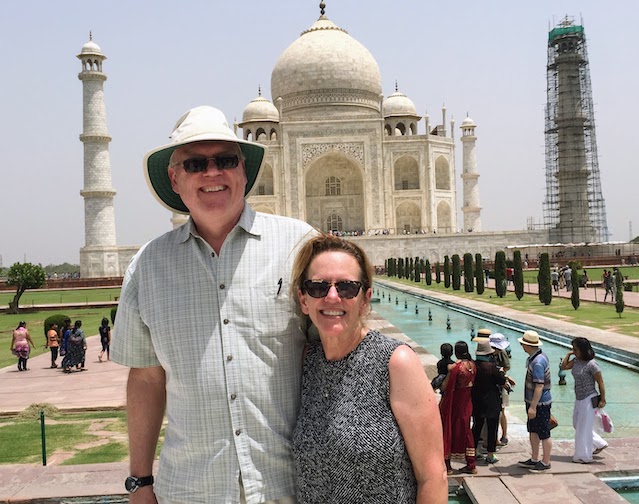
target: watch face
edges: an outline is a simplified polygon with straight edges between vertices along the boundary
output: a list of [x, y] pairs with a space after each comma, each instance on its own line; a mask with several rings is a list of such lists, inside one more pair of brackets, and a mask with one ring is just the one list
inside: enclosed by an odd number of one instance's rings
[[125, 489], [130, 493], [134, 493], [139, 488], [140, 484], [140, 482], [138, 478], [131, 476], [129, 476], [125, 481]]

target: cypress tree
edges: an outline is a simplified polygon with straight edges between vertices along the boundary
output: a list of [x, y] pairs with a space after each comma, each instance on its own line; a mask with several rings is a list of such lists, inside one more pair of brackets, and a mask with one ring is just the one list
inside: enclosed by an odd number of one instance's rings
[[473, 261], [472, 254], [468, 253], [464, 253], [464, 282], [465, 292], [473, 292], [474, 288], [474, 280]]
[[579, 281], [578, 270], [581, 267], [575, 262], [570, 262], [569, 265], [572, 271], [571, 274], [571, 301], [574, 309], [577, 310], [580, 304]]
[[[423, 258], [421, 258], [420, 261], [420, 272], [423, 273], [425, 272], [425, 262]], [[421, 275], [420, 277], [420, 283], [421, 281]]]
[[421, 279], [421, 271], [419, 258], [416, 257], [414, 261], [414, 279], [415, 283], [420, 283]]
[[523, 270], [523, 266], [521, 258], [521, 251], [517, 250], [513, 253], [513, 266], [514, 270], [513, 275], [513, 280], [515, 292], [517, 299], [519, 300], [523, 297], [524, 293], [524, 285]]
[[538, 279], [539, 301], [545, 305], [550, 305], [552, 300], [552, 292], [549, 257], [548, 253], [542, 253], [540, 257]]
[[623, 298], [623, 285], [624, 281], [623, 276], [620, 270], [617, 270], [615, 274], [616, 288], [616, 299], [615, 308], [620, 318], [625, 306]]
[[441, 267], [439, 262], [436, 262], [435, 265], [435, 279], [437, 284], [440, 284], [441, 282]]
[[427, 285], [430, 286], [432, 283], [432, 274], [430, 262], [428, 259], [425, 262], [425, 267], [424, 265], [425, 273], [425, 280]]
[[408, 273], [408, 277], [411, 281], [414, 280], [414, 272], [415, 266], [413, 258], [411, 257], [409, 260], [408, 265], [409, 263]]
[[452, 282], [453, 290], [460, 290], [461, 282], [461, 264], [460, 257], [457, 253], [452, 256]]
[[449, 257], [446, 255], [444, 258], [444, 284], [445, 288], [450, 288], [451, 283], [451, 279], [450, 262]]
[[477, 294], [481, 295], [484, 291], [484, 281], [483, 260], [481, 254], [477, 253], [475, 256], [475, 274], [476, 286]]
[[400, 279], [404, 277], [404, 262], [403, 258], [399, 258], [398, 261], [398, 278], [400, 278]]
[[503, 298], [506, 294], [507, 290], [506, 269], [506, 259], [504, 251], [497, 251], [495, 258], [495, 287], [496, 293], [498, 297]]

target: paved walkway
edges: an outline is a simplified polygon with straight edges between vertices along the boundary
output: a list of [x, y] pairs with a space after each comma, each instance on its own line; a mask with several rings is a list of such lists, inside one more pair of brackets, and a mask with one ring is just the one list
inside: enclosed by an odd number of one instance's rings
[[[517, 461], [528, 458], [529, 450], [525, 427], [519, 420], [512, 418], [509, 428], [512, 441], [498, 453], [500, 461], [494, 465], [479, 464], [477, 476], [469, 476], [456, 473], [448, 479], [452, 490], [462, 484], [476, 504], [485, 504], [497, 502], [501, 504], [574, 503], [592, 504], [626, 502], [595, 475], [612, 473], [639, 474], [639, 462], [636, 455], [639, 439], [610, 439], [610, 445], [590, 466], [571, 463], [572, 440], [556, 441], [552, 458], [552, 468], [548, 474], [533, 474], [517, 466]], [[88, 347], [86, 371], [64, 374], [58, 369], [51, 369], [49, 356], [45, 354], [29, 360], [30, 371], [20, 372], [13, 366], [0, 370], [0, 414], [20, 411], [33, 403], [48, 402], [62, 409], [93, 409], [120, 408], [124, 406], [127, 369], [112, 362], [99, 363], [97, 357], [100, 348], [98, 336], [87, 338]], [[98, 464], [75, 466], [56, 466], [56, 458], [54, 454], [48, 458], [53, 463], [45, 467], [25, 464], [0, 465], [0, 504], [23, 502], [59, 502], [64, 497], [77, 497], [123, 495], [123, 482], [128, 473], [128, 463]], [[372, 314], [370, 326], [401, 339], [407, 338], [387, 322]], [[437, 358], [418, 347], [418, 352], [430, 374]], [[551, 319], [523, 314], [536, 320], [540, 326]], [[491, 305], [474, 302], [486, 310]], [[499, 313], [505, 315], [503, 307]], [[515, 314], [521, 319], [521, 312]], [[462, 465], [453, 463], [455, 468]]]

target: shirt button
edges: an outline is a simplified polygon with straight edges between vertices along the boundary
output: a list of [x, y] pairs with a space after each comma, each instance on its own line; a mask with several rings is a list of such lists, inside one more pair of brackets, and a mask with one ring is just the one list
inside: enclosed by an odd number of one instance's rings
[[235, 435], [238, 436], [241, 434], [241, 429], [237, 429], [235, 432]]
[[226, 360], [230, 362], [231, 360], [232, 362], [233, 357], [232, 355], [228, 355], [226, 359]]
[[218, 287], [221, 289], [225, 289], [225, 285], [223, 284], [222, 284]]
[[234, 392], [233, 394], [231, 394], [230, 398], [232, 399], [230, 400], [235, 400], [237, 396], [236, 395]]
[[223, 322], [224, 325], [226, 325], [230, 322], [229, 321], [228, 319], [224, 319]]

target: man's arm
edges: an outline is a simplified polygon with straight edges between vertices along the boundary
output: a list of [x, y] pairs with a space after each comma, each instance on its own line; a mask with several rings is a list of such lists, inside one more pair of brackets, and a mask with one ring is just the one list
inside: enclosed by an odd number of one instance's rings
[[[127, 387], [127, 417], [129, 441], [130, 469], [130, 474], [137, 477], [144, 477], [152, 474], [153, 464], [158, 439], [163, 419], [166, 400], [165, 375], [164, 368], [159, 367], [133, 368], [129, 371]], [[145, 486], [132, 494], [130, 499], [131, 503], [156, 502], [152, 486]]]
[[537, 406], [541, 397], [543, 392], [544, 384], [542, 383], [536, 383], [531, 402], [530, 406], [528, 410], [528, 418], [532, 420], [536, 417], [537, 413]]

